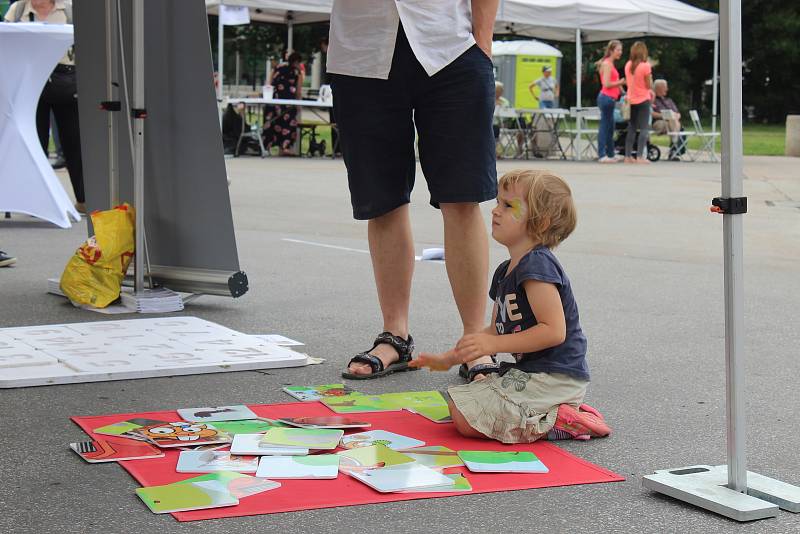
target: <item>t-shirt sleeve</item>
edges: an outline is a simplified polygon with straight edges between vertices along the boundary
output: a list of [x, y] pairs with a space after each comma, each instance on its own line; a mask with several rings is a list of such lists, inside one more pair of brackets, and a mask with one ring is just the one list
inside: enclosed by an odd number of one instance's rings
[[646, 76], [652, 73], [652, 67], [650, 63], [645, 61], [642, 65], [644, 68], [642, 76]]
[[510, 260], [506, 260], [499, 265], [496, 270], [493, 276], [489, 289], [489, 298], [493, 301], [496, 299], [498, 282], [505, 272], [505, 271]]
[[534, 252], [527, 257], [524, 263], [518, 266], [516, 270], [517, 274], [516, 285], [521, 286], [525, 280], [535, 280], [554, 284], [560, 287], [563, 283], [563, 279], [559, 268], [557, 264], [549, 254], [542, 252]]

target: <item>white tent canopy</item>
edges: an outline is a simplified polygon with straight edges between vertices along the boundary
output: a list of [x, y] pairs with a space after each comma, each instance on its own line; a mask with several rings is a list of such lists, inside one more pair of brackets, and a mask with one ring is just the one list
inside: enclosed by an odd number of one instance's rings
[[241, 6], [249, 8], [251, 20], [284, 24], [291, 22], [301, 24], [305, 23], [322, 22], [329, 20], [332, 7], [332, 0], [205, 0], [208, 14], [218, 14], [218, 5], [221, 3], [232, 6]]
[[497, 17], [496, 33], [510, 33], [560, 41], [575, 41], [575, 30], [580, 30], [584, 43], [624, 38], [633, 38], [647, 35], [712, 40], [716, 40], [718, 36], [718, 15], [675, 0], [500, 0]]
[[512, 41], [494, 41], [492, 45], [492, 56], [513, 55], [531, 55], [548, 56], [563, 57], [563, 53], [551, 45], [535, 40], [516, 40]]

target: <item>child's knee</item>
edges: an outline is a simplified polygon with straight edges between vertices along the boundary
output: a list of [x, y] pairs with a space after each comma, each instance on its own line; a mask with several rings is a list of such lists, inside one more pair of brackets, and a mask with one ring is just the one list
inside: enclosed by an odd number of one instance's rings
[[469, 423], [453, 402], [449, 399], [448, 403], [450, 414], [457, 431], [463, 436], [468, 437], [475, 437], [478, 433]]

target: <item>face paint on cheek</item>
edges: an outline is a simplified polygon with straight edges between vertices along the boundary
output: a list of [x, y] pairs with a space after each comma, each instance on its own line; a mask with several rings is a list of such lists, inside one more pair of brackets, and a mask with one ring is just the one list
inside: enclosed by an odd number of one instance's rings
[[511, 213], [514, 220], [518, 222], [522, 220], [524, 216], [525, 206], [521, 199], [517, 198], [512, 199], [508, 202], [511, 206]]

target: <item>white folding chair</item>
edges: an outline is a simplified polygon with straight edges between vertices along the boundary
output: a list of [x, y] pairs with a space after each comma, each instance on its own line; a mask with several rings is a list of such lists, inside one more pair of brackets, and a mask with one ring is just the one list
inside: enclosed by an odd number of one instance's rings
[[570, 114], [575, 120], [575, 128], [565, 130], [570, 139], [566, 152], [572, 151], [573, 159], [580, 161], [585, 158], [594, 159], [597, 155], [597, 142], [599, 134], [599, 128], [589, 128], [587, 125], [588, 121], [600, 121], [600, 111], [598, 107], [570, 107]]
[[[700, 139], [700, 148], [693, 152], [686, 151], [692, 161], [697, 161], [702, 158], [705, 153], [709, 161], [714, 162], [720, 162], [715, 151], [715, 143], [720, 134], [719, 132], [704, 132], [697, 110], [690, 110], [690, 116], [693, 124], [694, 132], [689, 132], [688, 135]], [[683, 132], [685, 136], [687, 132]]]
[[522, 157], [523, 153], [521, 145], [521, 141], [524, 135], [524, 131], [521, 124], [519, 114], [515, 109], [496, 107], [494, 114], [495, 118], [499, 121], [499, 134], [497, 140], [497, 157], [502, 159], [505, 158], [517, 158]]

